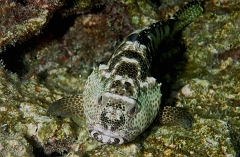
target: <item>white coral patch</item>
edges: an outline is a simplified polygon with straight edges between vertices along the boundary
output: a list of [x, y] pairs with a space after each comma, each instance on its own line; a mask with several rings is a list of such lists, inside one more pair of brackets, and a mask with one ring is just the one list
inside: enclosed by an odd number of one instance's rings
[[185, 85], [181, 90], [181, 93], [186, 96], [191, 96], [192, 94], [192, 92], [189, 86], [189, 84]]

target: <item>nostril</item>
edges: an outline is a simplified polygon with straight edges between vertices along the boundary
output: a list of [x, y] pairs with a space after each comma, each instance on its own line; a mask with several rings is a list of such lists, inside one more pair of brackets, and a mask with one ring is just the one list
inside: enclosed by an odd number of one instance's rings
[[91, 136], [96, 139], [98, 138], [99, 133], [95, 132], [96, 131], [89, 130]]
[[99, 134], [98, 133], [94, 133], [93, 136], [95, 139], [97, 138]]
[[114, 142], [111, 144], [119, 144], [120, 140], [121, 139], [115, 138], [114, 137]]
[[100, 98], [98, 100], [98, 105], [102, 105], [102, 96], [100, 96]]
[[127, 114], [129, 117], [133, 117], [134, 114], [136, 110], [136, 107], [135, 106], [129, 110]]

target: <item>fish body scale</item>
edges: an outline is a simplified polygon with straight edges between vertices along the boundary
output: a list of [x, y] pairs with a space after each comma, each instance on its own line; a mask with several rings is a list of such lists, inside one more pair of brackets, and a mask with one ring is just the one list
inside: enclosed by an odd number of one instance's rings
[[[158, 46], [163, 42], [168, 42], [178, 32], [197, 17], [203, 10], [198, 1], [194, 1], [189, 3], [178, 11], [174, 16], [174, 19], [163, 21], [159, 21], [143, 28], [135, 31], [128, 36], [117, 48], [110, 59], [107, 65], [103, 64], [93, 70], [85, 85], [82, 97], [77, 97], [62, 98], [70, 102], [67, 106], [67, 101], [58, 100], [49, 107], [49, 113], [56, 115], [62, 115], [72, 117], [79, 125], [83, 118], [85, 119], [90, 135], [98, 141], [104, 144], [122, 144], [133, 140], [151, 124], [159, 112], [161, 99], [161, 94], [160, 90], [161, 84], [157, 82], [155, 78], [151, 76], [151, 64], [157, 53], [161, 53], [161, 47]], [[173, 107], [166, 107], [160, 112], [163, 112], [160, 122], [163, 124], [174, 124], [178, 125], [191, 126], [191, 118], [180, 109]], [[84, 112], [76, 112], [76, 107]], [[75, 107], [74, 102], [78, 103]], [[74, 101], [70, 100], [74, 98]]]

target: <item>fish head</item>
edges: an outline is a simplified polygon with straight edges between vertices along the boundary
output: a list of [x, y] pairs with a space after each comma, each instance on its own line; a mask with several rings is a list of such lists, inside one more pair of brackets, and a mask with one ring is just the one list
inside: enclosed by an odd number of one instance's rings
[[134, 124], [134, 119], [137, 113], [138, 113], [139, 105], [135, 99], [108, 92], [103, 92], [99, 97], [96, 105], [97, 111], [93, 112], [94, 116], [86, 116], [86, 122], [90, 135], [98, 141], [104, 144], [111, 144], [113, 145], [122, 144], [133, 140], [138, 134], [135, 133], [139, 131], [138, 127], [134, 127], [133, 122]]

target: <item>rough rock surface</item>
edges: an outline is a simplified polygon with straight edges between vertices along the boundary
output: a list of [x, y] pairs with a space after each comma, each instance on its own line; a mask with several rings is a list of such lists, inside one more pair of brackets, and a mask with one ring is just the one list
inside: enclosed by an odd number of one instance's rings
[[[177, 106], [185, 106], [194, 119], [193, 127], [189, 129], [167, 126], [160, 126], [156, 121], [133, 142], [118, 146], [105, 146], [90, 138], [85, 126], [79, 127], [69, 118], [63, 119], [51, 116], [46, 113], [49, 104], [65, 95], [82, 93], [85, 82], [93, 67], [102, 62], [106, 62], [114, 49], [125, 36], [135, 29], [159, 19], [169, 17], [182, 5], [182, 1], [163, 1], [155, 4], [148, 1], [129, 1], [117, 2], [113, 1], [99, 2], [94, 11], [87, 13], [76, 15], [76, 8], [81, 8], [81, 4], [74, 8], [62, 11], [65, 17], [52, 17], [43, 30], [40, 25], [41, 34], [35, 37], [29, 38], [24, 32], [20, 40], [19, 36], [1, 36], [4, 32], [0, 32], [0, 45], [5, 47], [7, 43], [17, 43], [14, 47], [8, 47], [0, 56], [3, 61], [0, 68], [0, 156], [66, 156], [70, 157], [81, 156], [204, 156], [225, 156], [230, 157], [239, 156], [240, 152], [240, 56], [240, 1], [229, 1], [211, 0], [204, 3], [204, 13], [182, 31], [182, 41], [186, 47], [181, 64], [169, 63], [174, 64], [176, 72], [169, 68], [163, 79], [163, 104], [174, 98]], [[27, 4], [31, 1], [15, 1], [15, 6]], [[32, 19], [37, 19], [47, 14], [42, 15], [36, 14]], [[178, 74], [174, 81], [170, 76]], [[13, 27], [17, 28], [18, 24], [12, 23]], [[5, 32], [13, 32], [10, 27]], [[26, 41], [23, 43], [18, 43], [19, 41]]]

